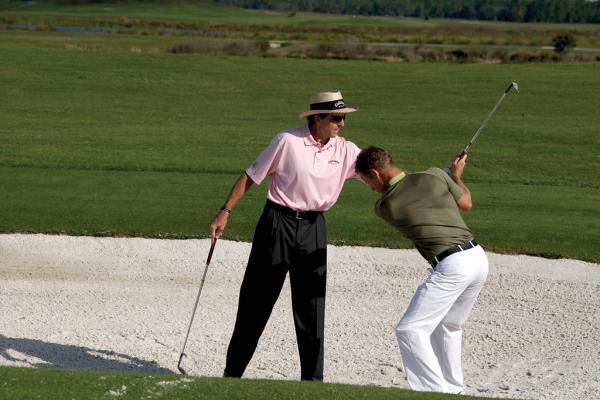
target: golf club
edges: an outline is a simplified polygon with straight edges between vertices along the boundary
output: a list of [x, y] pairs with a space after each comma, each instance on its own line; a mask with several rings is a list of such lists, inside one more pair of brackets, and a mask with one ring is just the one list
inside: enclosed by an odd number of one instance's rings
[[[467, 145], [464, 149], [460, 154], [461, 157], [466, 154], [467, 154], [471, 147], [480, 135], [482, 130], [486, 125], [494, 114], [510, 90], [514, 88], [517, 92], [519, 91], [517, 82], [511, 82], [491, 111], [487, 116], [481, 125], [477, 130]], [[451, 165], [450, 165], [443, 169], [449, 176], [451, 172]]]
[[184, 353], [187, 343], [193, 322], [196, 312], [202, 290], [205, 280], [208, 269], [212, 256], [215, 246], [217, 240], [215, 237], [212, 241], [203, 275], [201, 281], [199, 289], [195, 303], [185, 339], [178, 363], [177, 368], [183, 375], [187, 375], [186, 371], [182, 368], [181, 364], [185, 353]]

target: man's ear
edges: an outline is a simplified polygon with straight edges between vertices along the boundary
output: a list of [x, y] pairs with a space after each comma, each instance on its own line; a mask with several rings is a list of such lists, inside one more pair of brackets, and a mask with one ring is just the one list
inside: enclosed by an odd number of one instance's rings
[[383, 183], [383, 175], [381, 171], [377, 169], [373, 168], [369, 170], [369, 171], [372, 177], [377, 181], [381, 183]]

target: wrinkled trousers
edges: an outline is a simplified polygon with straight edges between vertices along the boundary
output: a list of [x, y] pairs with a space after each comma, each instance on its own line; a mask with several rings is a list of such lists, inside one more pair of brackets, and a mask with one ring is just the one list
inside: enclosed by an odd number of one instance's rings
[[324, 345], [324, 321], [325, 311], [327, 244], [325, 219], [321, 213], [309, 219], [300, 220], [266, 205], [256, 229], [248, 263], [240, 290], [238, 310], [234, 329], [226, 357], [225, 377], [241, 377], [254, 353], [260, 337], [271, 314], [274, 305], [279, 296], [287, 274], [289, 271], [293, 314], [301, 368], [301, 379], [323, 381]]
[[464, 390], [461, 360], [462, 336], [462, 325], [467, 319], [486, 280], [488, 273], [488, 259], [480, 245], [468, 250], [452, 254], [440, 262], [425, 281], [417, 290], [396, 328], [396, 334], [409, 385], [413, 390], [458, 393]]

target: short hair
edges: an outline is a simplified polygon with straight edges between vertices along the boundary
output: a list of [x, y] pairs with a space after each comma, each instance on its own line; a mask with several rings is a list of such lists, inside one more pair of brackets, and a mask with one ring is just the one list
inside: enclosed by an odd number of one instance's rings
[[307, 116], [307, 120], [309, 128], [313, 126], [316, 123], [315, 118], [317, 115], [322, 119], [326, 118], [329, 114], [330, 113], [321, 113], [319, 114], [314, 114]]
[[356, 172], [363, 175], [371, 177], [370, 169], [385, 169], [391, 165], [393, 165], [393, 161], [389, 153], [385, 149], [369, 146], [361, 151], [358, 156], [356, 161], [355, 168]]

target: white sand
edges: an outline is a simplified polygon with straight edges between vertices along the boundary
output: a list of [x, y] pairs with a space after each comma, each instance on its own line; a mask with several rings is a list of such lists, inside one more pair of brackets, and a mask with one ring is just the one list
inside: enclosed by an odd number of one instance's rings
[[[0, 365], [175, 372], [208, 250], [209, 240], [172, 240], [126, 239], [7, 234], [0, 236]], [[464, 330], [463, 363], [468, 394], [504, 397], [547, 399], [593, 399], [600, 393], [600, 265], [571, 260], [550, 260], [532, 257], [489, 254], [491, 265], [490, 277]], [[407, 387], [393, 329], [418, 284], [427, 276], [427, 266], [416, 251], [330, 246], [326, 327], [325, 381]], [[235, 319], [238, 291], [251, 245], [221, 240], [217, 244], [188, 345], [185, 368], [194, 375], [222, 376], [226, 348]], [[299, 379], [299, 366], [292, 320], [289, 288], [286, 284], [245, 376], [258, 378]]]

